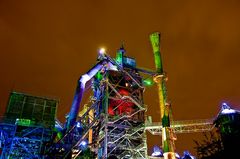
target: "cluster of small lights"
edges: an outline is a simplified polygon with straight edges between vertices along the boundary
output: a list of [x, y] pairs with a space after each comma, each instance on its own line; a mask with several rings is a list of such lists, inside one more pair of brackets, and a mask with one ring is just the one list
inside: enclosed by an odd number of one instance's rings
[[[151, 156], [156, 157], [163, 157], [164, 156], [162, 150], [161, 151], [160, 147], [156, 146], [153, 147], [153, 152]], [[187, 158], [196, 159], [195, 157], [191, 155], [188, 151], [184, 151], [183, 154], [182, 158], [178, 153], [175, 153], [175, 155], [176, 159], [185, 159], [187, 156]]]

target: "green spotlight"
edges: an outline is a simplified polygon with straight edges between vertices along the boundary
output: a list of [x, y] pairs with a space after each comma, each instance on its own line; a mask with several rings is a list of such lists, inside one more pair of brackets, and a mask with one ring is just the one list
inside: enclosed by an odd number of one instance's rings
[[152, 86], [154, 83], [152, 79], [150, 78], [143, 80], [143, 84], [146, 86]]

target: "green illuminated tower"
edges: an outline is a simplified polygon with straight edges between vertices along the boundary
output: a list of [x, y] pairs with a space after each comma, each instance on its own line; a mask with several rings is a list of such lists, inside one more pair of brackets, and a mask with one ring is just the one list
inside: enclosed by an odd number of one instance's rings
[[152, 45], [155, 61], [156, 70], [157, 74], [155, 75], [154, 80], [156, 83], [158, 88], [159, 102], [160, 112], [161, 114], [160, 119], [162, 122], [162, 145], [164, 153], [164, 155], [163, 153], [165, 159], [175, 159], [175, 149], [174, 140], [176, 140], [176, 137], [174, 136], [172, 128], [170, 126], [170, 105], [167, 100], [166, 85], [165, 87], [166, 78], [165, 73], [164, 75], [162, 64], [160, 50], [160, 34], [158, 33], [154, 33], [150, 35], [150, 40]]

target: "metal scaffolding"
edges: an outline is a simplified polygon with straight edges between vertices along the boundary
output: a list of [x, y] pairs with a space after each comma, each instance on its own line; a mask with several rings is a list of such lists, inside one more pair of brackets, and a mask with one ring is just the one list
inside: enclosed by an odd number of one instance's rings
[[[175, 134], [183, 133], [187, 133], [204, 132], [210, 131], [214, 128], [213, 119], [204, 119], [200, 120], [189, 120], [177, 121], [173, 121], [171, 127]], [[161, 135], [162, 133], [162, 124], [161, 122], [157, 122], [151, 123], [147, 122], [146, 125], [145, 129], [153, 135]]]
[[[13, 92], [10, 96], [8, 108], [6, 113], [0, 124], [0, 149], [2, 149], [1, 158], [9, 158], [38, 159], [43, 158], [66, 159], [71, 158], [76, 159], [85, 153], [87, 149], [98, 159], [116, 158], [121, 159], [143, 159], [148, 158], [147, 152], [146, 131], [149, 131], [153, 135], [162, 135], [162, 142], [163, 156], [167, 159], [175, 159], [176, 157], [174, 141], [176, 140], [175, 134], [180, 133], [188, 133], [209, 131], [213, 129], [213, 120], [199, 120], [177, 121], [172, 121], [171, 106], [167, 98], [166, 84], [167, 78], [163, 70], [160, 52], [159, 42], [160, 38], [158, 32], [150, 35], [155, 61], [156, 71], [147, 70], [137, 67], [135, 59], [125, 55], [125, 51], [122, 46], [117, 52], [116, 58], [114, 59], [107, 55], [104, 50], [100, 51], [95, 65], [88, 71], [79, 78], [70, 111], [66, 116], [66, 123], [62, 124], [56, 118], [56, 112], [58, 101], [46, 98], [32, 96], [20, 93]], [[158, 88], [160, 117], [160, 122], [153, 123], [145, 119], [147, 107], [144, 103], [143, 94], [146, 86], [154, 84], [154, 81]], [[85, 93], [89, 97], [85, 105], [81, 103]]]
[[56, 109], [58, 101], [51, 99], [40, 97], [31, 96], [23, 93], [12, 92], [10, 96], [7, 111], [4, 116], [1, 122], [0, 127], [1, 140], [2, 150], [1, 158], [5, 159], [6, 158], [17, 159], [21, 158], [26, 159], [39, 159], [43, 157], [44, 152], [47, 147], [52, 141], [54, 132], [55, 122]]
[[146, 158], [147, 154], [146, 135], [144, 130], [145, 112], [145, 106], [143, 102], [143, 87], [141, 83], [141, 77], [134, 70], [126, 72], [125, 70], [115, 72], [117, 71], [110, 71], [106, 80], [106, 94], [107, 99], [105, 104], [105, 108], [107, 112], [104, 117], [103, 123], [100, 132], [100, 136], [98, 141], [100, 145], [98, 156], [100, 158], [106, 158], [112, 156], [116, 156], [120, 158]]

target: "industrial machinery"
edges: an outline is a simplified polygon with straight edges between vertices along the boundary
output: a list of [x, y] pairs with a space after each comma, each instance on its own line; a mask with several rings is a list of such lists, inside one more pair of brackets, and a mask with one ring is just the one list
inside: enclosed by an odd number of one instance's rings
[[[46, 151], [46, 156], [58, 158], [77, 158], [84, 150], [84, 145], [87, 143], [89, 149], [99, 158], [110, 158], [114, 157], [123, 158], [147, 158], [147, 149], [145, 129], [145, 115], [146, 107], [143, 102], [144, 80], [142, 74], [146, 74], [151, 76], [156, 75], [154, 71], [148, 71], [137, 68], [135, 59], [126, 56], [124, 48], [122, 46], [117, 52], [116, 58], [114, 59], [107, 55], [104, 50], [100, 50], [96, 65], [85, 74], [81, 76], [78, 82], [74, 98], [71, 109], [67, 117], [67, 120], [64, 128], [62, 131], [63, 136]], [[93, 94], [90, 98], [88, 104], [84, 105], [84, 109], [80, 111], [80, 106], [83, 96], [88, 90], [92, 90]]]
[[[76, 158], [84, 150], [83, 143], [87, 143], [92, 152], [94, 152], [99, 159], [116, 157], [121, 158], [147, 158], [147, 150], [145, 128], [144, 124], [146, 107], [143, 101], [143, 93], [144, 89], [143, 80], [140, 73], [144, 71], [136, 68], [136, 61], [132, 58], [126, 56], [124, 48], [122, 46], [117, 53], [116, 60], [109, 57], [105, 52], [101, 51], [99, 55], [97, 64], [85, 74], [80, 77], [71, 109], [67, 118], [67, 121], [64, 130], [64, 136], [48, 150], [48, 156], [59, 154], [58, 158], [65, 158], [69, 157]], [[90, 96], [89, 103], [85, 105], [81, 112], [79, 108], [84, 93], [89, 89], [86, 88], [91, 88], [93, 92], [93, 96]], [[145, 71], [145, 73], [153, 73]]]
[[22, 158], [24, 159], [31, 158], [33, 159], [42, 158], [45, 150], [51, 143], [54, 137], [55, 127], [56, 109], [58, 104], [58, 100], [46, 98], [33, 96], [21, 93], [13, 92], [10, 95], [8, 107], [6, 112], [0, 124], [0, 136], [1, 134], [0, 147], [1, 151], [0, 155], [1, 159], [9, 159], [7, 158], [16, 159]]
[[[78, 79], [76, 90], [70, 111], [66, 117], [66, 122], [64, 125], [56, 119], [56, 109], [59, 101], [47, 98], [37, 97], [15, 92], [10, 95], [9, 104], [7, 111], [0, 125], [0, 146], [1, 150], [0, 154], [2, 159], [8, 158], [15, 159], [20, 158], [27, 159], [31, 158], [36, 159], [44, 158], [49, 159], [57, 159], [80, 158], [88, 152], [88, 157], [102, 159], [112, 158], [125, 159], [143, 159], [148, 158], [147, 152], [146, 131], [149, 131], [153, 135], [162, 135], [162, 146], [164, 159], [174, 159], [179, 157], [175, 150], [174, 142], [176, 139], [176, 133], [184, 133], [210, 131], [213, 127], [213, 120], [172, 121], [171, 106], [167, 99], [167, 93], [165, 84], [167, 77], [163, 70], [160, 51], [160, 35], [154, 32], [150, 37], [155, 60], [156, 71], [151, 71], [137, 67], [135, 59], [127, 56], [123, 46], [117, 51], [115, 59], [111, 58], [102, 48], [99, 52], [96, 65]], [[158, 123], [153, 123], [148, 120], [145, 113], [147, 108], [143, 100], [143, 94], [146, 86], [155, 82], [158, 88], [160, 116]], [[82, 103], [84, 95], [88, 96], [88, 100], [86, 104]]]
[[[118, 157], [119, 158], [147, 158], [147, 150], [145, 130], [145, 114], [146, 108], [143, 101], [144, 81], [142, 74], [146, 74], [151, 76], [157, 84], [159, 92], [159, 100], [161, 113], [162, 129], [162, 141], [165, 158], [175, 158], [175, 152], [174, 142], [175, 138], [173, 130], [170, 126], [170, 106], [167, 102], [166, 96], [165, 77], [162, 66], [159, 44], [159, 34], [154, 32], [150, 37], [154, 53], [156, 67], [156, 71], [149, 71], [142, 69], [136, 68], [136, 61], [132, 58], [126, 56], [124, 48], [122, 47], [118, 50], [116, 59], [113, 59], [106, 54], [104, 50], [100, 51], [97, 64], [85, 74], [81, 76], [79, 80], [71, 109], [67, 118], [67, 121], [64, 130], [64, 136], [59, 142], [49, 149], [49, 154], [54, 154], [56, 157], [56, 153], [62, 151], [59, 154], [59, 158], [63, 158], [69, 156], [75, 158], [84, 150], [80, 147], [82, 143], [87, 141], [90, 149], [100, 158]], [[90, 84], [94, 94], [90, 100], [91, 105], [85, 105], [86, 109], [78, 117], [79, 108], [83, 95]]]

